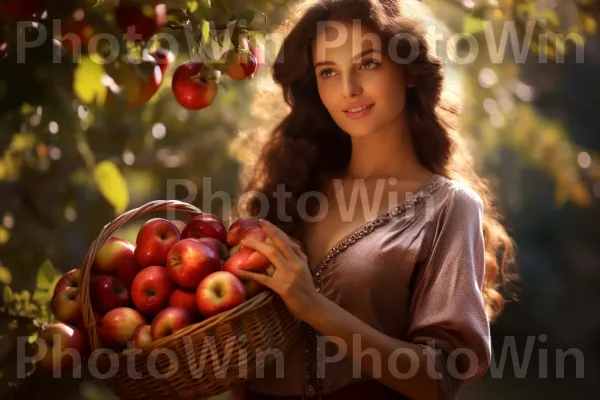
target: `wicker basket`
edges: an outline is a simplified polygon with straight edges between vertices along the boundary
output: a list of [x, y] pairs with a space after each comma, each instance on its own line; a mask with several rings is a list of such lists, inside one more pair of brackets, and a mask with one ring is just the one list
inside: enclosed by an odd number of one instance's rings
[[83, 319], [89, 338], [93, 357], [99, 372], [116, 395], [123, 399], [203, 399], [226, 392], [235, 385], [249, 378], [253, 378], [260, 369], [279, 358], [297, 338], [299, 321], [290, 314], [282, 300], [273, 292], [267, 289], [238, 306], [180, 330], [171, 335], [156, 341], [142, 349], [126, 350], [116, 353], [107, 349], [102, 349], [90, 300], [89, 285], [91, 266], [97, 252], [106, 240], [119, 228], [131, 220], [149, 213], [166, 210], [183, 212], [192, 217], [199, 214], [201, 210], [185, 202], [160, 200], [148, 203], [138, 208], [128, 211], [106, 225], [89, 248], [82, 266], [80, 300], [82, 305]]

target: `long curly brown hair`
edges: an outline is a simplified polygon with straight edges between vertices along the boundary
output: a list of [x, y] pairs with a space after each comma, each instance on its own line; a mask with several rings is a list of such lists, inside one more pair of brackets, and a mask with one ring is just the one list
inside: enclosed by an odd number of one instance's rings
[[[495, 199], [488, 181], [477, 174], [468, 140], [459, 134], [459, 103], [446, 87], [442, 56], [435, 55], [426, 33], [424, 16], [429, 10], [415, 0], [310, 0], [292, 6], [286, 12], [286, 18], [270, 36], [270, 44], [278, 47], [271, 71], [273, 75], [255, 79], [255, 98], [252, 104], [250, 127], [243, 129], [233, 144], [242, 155], [241, 190], [234, 216], [260, 216], [274, 223], [289, 235], [298, 238], [302, 227], [299, 205], [299, 196], [309, 191], [322, 192], [329, 180], [343, 172], [349, 163], [351, 152], [351, 137], [341, 130], [320, 100], [312, 61], [311, 44], [317, 32], [318, 21], [348, 22], [360, 19], [368, 29], [378, 34], [384, 50], [396, 34], [403, 33], [394, 50], [405, 60], [409, 58], [411, 47], [417, 45], [419, 50], [413, 61], [404, 65], [406, 73], [416, 79], [417, 85], [407, 91], [406, 112], [413, 143], [420, 162], [431, 171], [468, 185], [479, 194], [484, 203], [483, 229], [485, 245], [485, 275], [482, 293], [489, 320], [493, 321], [502, 311], [507, 300], [501, 293], [516, 274], [508, 274], [508, 266], [514, 263], [515, 244], [500, 221], [500, 216], [493, 203]], [[309, 215], [315, 215], [319, 204], [312, 196], [301, 210]], [[281, 205], [274, 194], [282, 184], [290, 195]]]

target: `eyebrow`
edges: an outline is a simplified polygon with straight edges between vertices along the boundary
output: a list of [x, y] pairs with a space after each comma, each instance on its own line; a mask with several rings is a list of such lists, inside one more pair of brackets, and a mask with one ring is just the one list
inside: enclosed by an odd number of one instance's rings
[[[381, 51], [372, 48], [370, 49], [365, 50], [353, 57], [353, 60], [358, 59], [368, 54], [373, 53], [377, 53], [381, 54]], [[335, 63], [331, 61], [322, 61], [315, 63], [314, 69], [320, 66], [329, 65], [335, 65]]]

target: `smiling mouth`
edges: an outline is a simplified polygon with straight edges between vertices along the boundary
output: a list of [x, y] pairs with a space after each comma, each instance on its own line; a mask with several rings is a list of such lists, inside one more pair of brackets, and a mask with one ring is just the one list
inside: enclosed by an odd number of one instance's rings
[[357, 113], [369, 108], [371, 108], [374, 104], [375, 103], [368, 105], [360, 107], [344, 110], [345, 113]]

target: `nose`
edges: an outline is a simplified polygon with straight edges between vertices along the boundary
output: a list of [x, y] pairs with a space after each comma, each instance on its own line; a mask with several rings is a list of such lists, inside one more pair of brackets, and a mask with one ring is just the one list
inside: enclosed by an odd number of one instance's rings
[[356, 96], [361, 94], [363, 89], [359, 78], [353, 74], [348, 74], [343, 81], [343, 89], [342, 87], [344, 97], [349, 98]]

